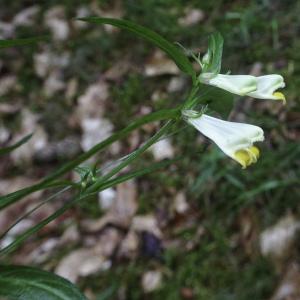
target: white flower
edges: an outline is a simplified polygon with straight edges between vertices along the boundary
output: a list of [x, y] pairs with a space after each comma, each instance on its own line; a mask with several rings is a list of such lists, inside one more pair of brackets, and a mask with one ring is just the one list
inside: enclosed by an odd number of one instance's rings
[[217, 75], [210, 73], [204, 73], [199, 76], [201, 82], [205, 84], [211, 85], [228, 91], [234, 94], [240, 95], [242, 96], [246, 95], [250, 92], [256, 91], [257, 87], [257, 81], [255, 77], [250, 75], [231, 75], [217, 74]]
[[275, 74], [271, 74], [273, 75], [269, 75], [261, 76], [257, 77], [257, 90], [252, 92], [248, 93], [248, 96], [250, 96], [254, 98], [264, 99], [268, 99], [281, 100], [285, 103], [285, 96], [280, 92], [276, 92], [276, 90], [280, 88], [284, 88], [285, 86], [284, 80], [282, 76]]
[[230, 75], [206, 73], [202, 73], [199, 77], [200, 82], [220, 88], [241, 96], [249, 96], [254, 98], [265, 99], [281, 100], [285, 103], [285, 96], [280, 92], [276, 92], [276, 90], [285, 86], [284, 80], [282, 76], [275, 74], [268, 75], [262, 76], [257, 77], [249, 75]]
[[260, 127], [243, 123], [231, 122], [212, 117], [205, 114], [200, 114], [194, 111], [188, 110], [182, 112], [187, 122], [192, 125], [205, 136], [214, 141], [219, 148], [227, 155], [239, 163], [245, 168], [253, 163], [255, 163], [259, 157], [259, 149], [253, 145], [253, 143], [264, 140], [264, 132]]

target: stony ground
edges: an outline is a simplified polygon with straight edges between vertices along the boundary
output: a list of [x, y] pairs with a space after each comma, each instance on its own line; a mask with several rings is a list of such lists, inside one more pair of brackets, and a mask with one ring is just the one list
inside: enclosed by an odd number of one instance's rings
[[[0, 37], [6, 39], [48, 34], [50, 39], [37, 45], [0, 50], [0, 145], [5, 146], [13, 143], [28, 133], [34, 132], [34, 138], [0, 162], [0, 193], [4, 194], [31, 184], [127, 124], [134, 118], [162, 108], [173, 107], [182, 101], [191, 83], [163, 53], [132, 35], [108, 26], [88, 25], [74, 18], [91, 15], [127, 18], [155, 30], [170, 40], [179, 42], [187, 48], [204, 53], [208, 34], [218, 29], [225, 38], [223, 70], [238, 74], [253, 74], [278, 73], [285, 76], [287, 105], [262, 100], [238, 99], [230, 116], [232, 120], [254, 123], [264, 128], [267, 139], [262, 147], [262, 156], [259, 162], [247, 170], [243, 170], [197, 133], [193, 128], [185, 127], [176, 134], [158, 143], [133, 166], [138, 167], [144, 162], [158, 161], [180, 155], [183, 159], [164, 170], [104, 191], [95, 197], [70, 210], [28, 240], [4, 261], [35, 266], [53, 271], [78, 284], [90, 299], [259, 299], [285, 300], [300, 299], [299, 222], [299, 116], [300, 57], [299, 24], [300, 3], [296, 1], [203, 1], [151, 0], [138, 3], [131, 1], [52, 1], [37, 5], [34, 1], [13, 1], [0, 8]], [[114, 144], [110, 149], [93, 160], [102, 166], [133, 151], [159, 128], [161, 124], [152, 124], [132, 134], [127, 140]], [[1, 241], [1, 246], [7, 245], [26, 229], [53, 212], [73, 195], [66, 191], [15, 226]], [[50, 192], [36, 194], [0, 213], [1, 231], [40, 201], [48, 198]], [[69, 174], [68, 179], [77, 180], [78, 174]]]

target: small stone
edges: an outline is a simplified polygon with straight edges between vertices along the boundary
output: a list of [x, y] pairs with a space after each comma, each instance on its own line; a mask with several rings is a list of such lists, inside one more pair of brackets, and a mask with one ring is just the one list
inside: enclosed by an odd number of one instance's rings
[[49, 10], [48, 11], [45, 16], [45, 22], [46, 26], [48, 26], [52, 33], [54, 39], [58, 41], [62, 41], [66, 40], [69, 36], [70, 31], [69, 26], [65, 18], [64, 6], [55, 6]]
[[176, 76], [178, 77], [173, 77], [170, 81], [167, 87], [167, 90], [169, 93], [178, 92], [182, 91], [186, 83], [184, 78], [182, 77]]
[[154, 235], [159, 238], [163, 237], [162, 236], [161, 230], [159, 229], [157, 219], [152, 215], [142, 215], [138, 216], [135, 216], [132, 220], [131, 229], [137, 232], [141, 232], [146, 231], [153, 234]]
[[142, 279], [142, 285], [144, 292], [149, 293], [154, 291], [160, 288], [162, 281], [162, 276], [161, 272], [157, 271], [149, 271], [145, 273], [144, 272]]
[[53, 70], [48, 76], [44, 83], [44, 89], [46, 97], [51, 97], [56, 93], [60, 91], [64, 90], [65, 86], [65, 82], [63, 81], [63, 77], [61, 72], [57, 70]]
[[292, 215], [288, 215], [280, 220], [278, 223], [262, 232], [260, 236], [260, 246], [262, 254], [266, 256], [269, 255], [277, 257], [282, 257], [287, 255], [291, 246], [293, 245], [297, 231], [300, 229], [300, 222], [295, 219]]
[[14, 17], [13, 24], [16, 26], [33, 26], [35, 21], [35, 19], [40, 10], [40, 7], [36, 5], [29, 7], [21, 11]]
[[72, 79], [68, 81], [65, 94], [67, 100], [72, 100], [75, 96], [77, 92], [78, 88], [78, 80], [76, 78], [72, 78]]
[[84, 93], [78, 99], [78, 108], [77, 113], [79, 119], [83, 119], [88, 117], [90, 118], [95, 117], [99, 117], [103, 116], [105, 109], [105, 103], [109, 96], [109, 85], [105, 81], [101, 80], [89, 86]]
[[169, 158], [169, 159], [174, 157], [174, 149], [169, 139], [163, 139], [154, 144], [150, 149], [151, 149], [155, 160], [157, 161]]
[[112, 124], [108, 119], [100, 118], [85, 118], [87, 119], [83, 119], [81, 124], [83, 132], [81, 143], [82, 149], [85, 151], [87, 151], [95, 145], [109, 137], [112, 133], [113, 129], [113, 125]]
[[68, 66], [70, 61], [70, 54], [67, 52], [63, 52], [58, 54], [56, 53], [51, 52], [49, 49], [45, 49], [45, 50], [41, 52], [34, 55], [34, 68], [36, 73], [39, 77], [44, 78], [50, 74], [53, 70], [62, 70]]
[[300, 268], [298, 264], [294, 262], [287, 265], [285, 265], [284, 269], [286, 270], [284, 275], [283, 275], [280, 283], [273, 296], [270, 300], [296, 300], [300, 299]]
[[99, 204], [102, 210], [107, 210], [112, 207], [114, 201], [116, 200], [116, 196], [117, 192], [113, 188], [109, 188], [104, 190], [100, 192], [99, 191], [98, 197], [99, 195]]
[[150, 77], [168, 74], [174, 75], [178, 75], [179, 74], [179, 70], [176, 64], [170, 59], [161, 51], [157, 50], [153, 55], [146, 63], [144, 72], [146, 76]]
[[185, 12], [185, 16], [179, 19], [179, 24], [186, 27], [195, 25], [202, 21], [204, 21], [203, 20], [205, 16], [203, 11], [199, 9], [187, 9]]
[[180, 214], [184, 214], [189, 208], [189, 206], [186, 200], [186, 197], [184, 193], [183, 192], [179, 192], [175, 197], [174, 201], [174, 205], [176, 212]]
[[111, 262], [104, 257], [94, 251], [93, 249], [82, 248], [72, 252], [63, 258], [55, 269], [55, 273], [69, 280], [74, 283], [78, 280], [78, 278], [82, 276], [84, 277], [95, 273], [102, 270], [108, 270], [111, 266]]
[[79, 6], [76, 11], [76, 15], [75, 19], [72, 23], [74, 28], [80, 30], [80, 29], [84, 29], [88, 27], [88, 22], [84, 22], [76, 19], [87, 17], [91, 15], [91, 11], [90, 11], [89, 7], [85, 6]]
[[44, 147], [45, 148], [48, 142], [48, 138], [45, 131], [42, 127], [37, 124], [38, 117], [28, 110], [23, 108], [21, 122], [21, 130], [15, 135], [13, 139], [12, 144], [22, 139], [26, 135], [31, 134], [29, 133], [34, 133], [30, 140], [28, 141], [20, 147], [11, 152], [11, 157], [16, 164], [20, 164], [24, 162], [28, 162], [32, 160], [34, 156], [35, 152], [41, 151]]
[[135, 258], [137, 254], [137, 252], [139, 245], [139, 241], [137, 233], [136, 233], [132, 230], [128, 232], [128, 233], [123, 240], [120, 246], [119, 253], [118, 255], [121, 257], [130, 258]]
[[6, 94], [10, 91], [14, 89], [17, 83], [17, 79], [16, 76], [12, 75], [8, 75], [4, 77], [0, 80], [0, 96], [2, 96]]
[[13, 23], [4, 22], [0, 21], [0, 39], [9, 39], [14, 37], [15, 31], [15, 27]]
[[9, 138], [10, 134], [9, 130], [6, 128], [2, 126], [0, 126], [0, 145], [6, 143]]

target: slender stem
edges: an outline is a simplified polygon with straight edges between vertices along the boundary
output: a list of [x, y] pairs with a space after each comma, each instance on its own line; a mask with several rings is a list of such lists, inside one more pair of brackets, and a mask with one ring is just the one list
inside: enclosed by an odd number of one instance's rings
[[142, 176], [149, 173], [156, 171], [161, 168], [171, 164], [179, 158], [168, 161], [166, 161], [156, 164], [155, 164], [148, 168], [140, 170], [135, 171], [131, 173], [123, 175], [111, 180], [106, 181], [100, 186], [99, 186], [97, 191], [87, 193], [87, 189], [84, 194], [78, 195], [68, 202], [61, 207], [52, 214], [46, 218], [36, 225], [30, 228], [18, 237], [12, 243], [0, 250], [0, 256], [3, 256], [13, 251], [23, 242], [30, 236], [35, 233], [55, 219], [62, 215], [66, 211], [77, 203], [89, 197], [94, 195], [98, 192], [114, 186], [118, 184], [136, 177]]
[[[122, 162], [111, 171], [100, 179], [100, 180], [93, 184], [88, 188], [88, 191], [92, 192], [93, 191], [97, 191], [97, 190], [103, 183], [104, 182], [109, 179], [116, 174], [121, 170], [131, 163], [131, 162], [137, 158], [151, 146], [159, 140], [162, 136], [166, 134], [171, 127], [177, 122], [173, 120], [171, 120], [166, 124], [152, 137], [143, 145], [138, 149], [131, 154]], [[186, 101], [182, 106], [184, 107], [190, 103], [191, 102], [192, 102], [199, 90], [199, 86], [197, 85], [192, 87], [192, 89]]]
[[188, 109], [192, 108], [195, 103], [195, 99], [197, 99], [197, 97], [196, 96], [199, 91], [200, 87], [200, 85], [198, 82], [192, 89], [187, 100], [185, 102], [182, 107], [182, 109]]
[[52, 195], [47, 198], [31, 209], [20, 217], [3, 232], [0, 236], [0, 240], [4, 238], [8, 233], [11, 229], [23, 220], [28, 217], [42, 206], [51, 201], [56, 197], [61, 194], [71, 189], [71, 186], [68, 186]]
[[[138, 149], [126, 157], [123, 161], [107, 174], [86, 189], [83, 195], [79, 195], [59, 209], [54, 213], [35, 226], [29, 229], [12, 243], [0, 251], [1, 255], [8, 253], [21, 243], [28, 237], [42, 228], [56, 218], [62, 214], [69, 208], [79, 201], [109, 187], [130, 179], [136, 177], [129, 174], [112, 179], [111, 178], [137, 158], [156, 142], [162, 138], [170, 130], [172, 126], [178, 122], [180, 118], [181, 110], [188, 106], [194, 100], [199, 88], [197, 84], [191, 91], [186, 101], [181, 106], [176, 109], [170, 110], [163, 110], [143, 117], [135, 121], [126, 127], [108, 138], [74, 160], [66, 164], [55, 172], [48, 176], [38, 184], [24, 189], [0, 198], [0, 209], [35, 191], [51, 186], [56, 178], [63, 175], [93, 155], [106, 147], [112, 143], [126, 136], [135, 129], [140, 127], [145, 124], [153, 121], [169, 119], [169, 121], [153, 136]], [[142, 170], [139, 174], [145, 174]]]
[[143, 145], [138, 149], [131, 154], [122, 162], [107, 174], [104, 176], [98, 181], [89, 187], [87, 190], [89, 192], [97, 191], [97, 190], [102, 184], [128, 165], [134, 160], [138, 157], [163, 136], [175, 123], [175, 121], [170, 121], [166, 124], [152, 137]]
[[125, 137], [134, 130], [146, 124], [154, 121], [170, 119], [177, 119], [180, 115], [180, 109], [169, 109], [167, 110], [161, 110], [157, 112], [152, 113], [142, 117], [134, 121], [123, 129], [115, 133], [108, 138], [101, 142], [97, 144], [88, 151], [82, 154], [75, 159], [67, 163], [63, 166], [48, 176], [38, 183], [31, 186], [4, 196], [0, 196], [0, 210], [7, 206], [32, 193], [49, 187], [49, 183], [51, 187], [52, 181], [70, 171], [80, 164], [116, 141], [121, 139]]

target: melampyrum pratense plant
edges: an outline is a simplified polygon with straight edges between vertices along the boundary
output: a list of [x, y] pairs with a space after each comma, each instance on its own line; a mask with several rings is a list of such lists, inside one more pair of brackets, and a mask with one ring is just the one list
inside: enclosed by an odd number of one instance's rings
[[[120, 171], [137, 159], [153, 144], [167, 136], [177, 131], [179, 127], [186, 123], [191, 125], [212, 141], [229, 157], [245, 168], [258, 161], [260, 154], [259, 148], [254, 143], [264, 141], [264, 135], [263, 129], [254, 125], [223, 120], [220, 118], [226, 118], [232, 107], [234, 95], [253, 97], [257, 99], [279, 100], [285, 104], [285, 97], [278, 89], [285, 86], [282, 76], [275, 74], [261, 76], [221, 74], [223, 39], [219, 33], [212, 34], [209, 38], [207, 51], [204, 55], [192, 53], [169, 42], [158, 34], [146, 28], [129, 21], [117, 19], [92, 17], [78, 20], [97, 24], [109, 24], [127, 30], [152, 43], [165, 52], [177, 65], [181, 71], [190, 76], [192, 84], [190, 91], [179, 106], [154, 112], [144, 116], [132, 122], [128, 126], [112, 135], [75, 159], [66, 163], [57, 170], [34, 185], [0, 197], [0, 210], [4, 209], [32, 193], [41, 190], [61, 187], [62, 189], [57, 192], [21, 217], [1, 235], [2, 240], [8, 233], [10, 229], [21, 220], [46, 202], [51, 201], [60, 194], [68, 190], [73, 190], [74, 194], [73, 198], [52, 214], [20, 235], [8, 245], [4, 246], [0, 251], [0, 255], [4, 257], [19, 246], [30, 236], [61, 215], [69, 208], [77, 203], [85, 200], [99, 192], [125, 181], [155, 171], [175, 161], [173, 160], [153, 164], [142, 169], [119, 175]], [[53, 274], [35, 269], [8, 265], [0, 268], [0, 296], [16, 299], [20, 293], [29, 293], [32, 299], [85, 299], [83, 295], [71, 284]], [[91, 167], [81, 166], [84, 162], [113, 143], [126, 137], [133, 131], [148, 123], [164, 120], [165, 124], [153, 136], [133, 152], [113, 163], [107, 171], [97, 165]], [[32, 39], [1, 41], [0, 48], [26, 44], [38, 41], [38, 39]], [[82, 179], [78, 182], [69, 182], [60, 178], [72, 170], [76, 170]], [[16, 144], [0, 150], [0, 155], [4, 155], [25, 143], [30, 138], [30, 134]], [[193, 67], [195, 60], [200, 66], [200, 72], [196, 73]], [[54, 298], [58, 291], [65, 298]], [[212, 101], [207, 103], [206, 96], [208, 92]], [[33, 286], [30, 281], [39, 282]], [[192, 62], [187, 56], [193, 57]]]

